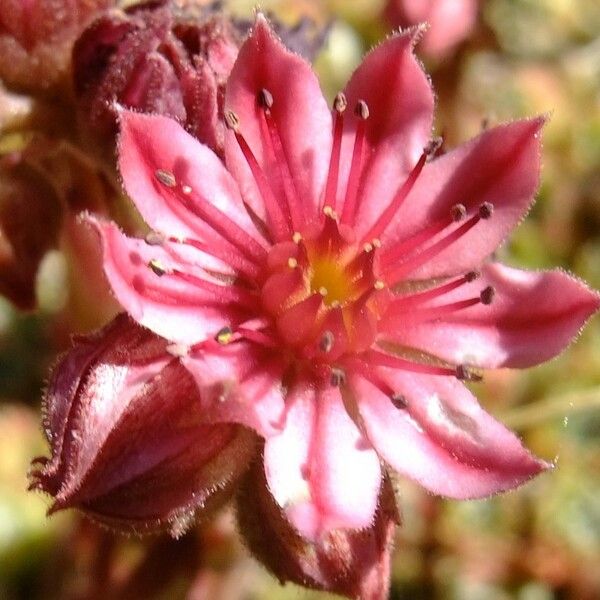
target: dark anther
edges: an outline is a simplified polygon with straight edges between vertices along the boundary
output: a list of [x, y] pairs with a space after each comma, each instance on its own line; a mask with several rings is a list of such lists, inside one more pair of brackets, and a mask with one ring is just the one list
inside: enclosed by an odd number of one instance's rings
[[481, 219], [488, 219], [492, 216], [494, 208], [493, 204], [489, 202], [484, 202], [479, 208], [479, 215]]
[[466, 366], [461, 364], [456, 367], [456, 375], [457, 379], [464, 381], [473, 381], [477, 382], [482, 380], [482, 376], [469, 370]]
[[259, 92], [258, 99], [260, 106], [264, 109], [271, 109], [273, 105], [273, 97], [269, 90], [264, 88]]
[[480, 272], [476, 271], [471, 271], [465, 274], [465, 281], [470, 283], [474, 281], [480, 277]]
[[404, 395], [397, 393], [393, 393], [390, 399], [394, 407], [398, 409], [406, 409], [408, 406], [408, 401]]
[[153, 273], [159, 277], [161, 277], [167, 273], [167, 269], [161, 264], [159, 260], [155, 259], [153, 259], [148, 262], [148, 266], [153, 272]]
[[495, 294], [495, 290], [492, 286], [488, 286], [482, 290], [480, 294], [480, 299], [482, 304], [486, 305], [490, 305], [494, 298]]
[[355, 108], [355, 115], [359, 117], [360, 119], [365, 120], [369, 118], [369, 109], [367, 103], [363, 100], [359, 100]]
[[336, 96], [334, 100], [333, 107], [336, 112], [340, 114], [344, 112], [347, 106], [347, 100], [345, 95], [343, 92], [339, 92]]
[[238, 132], [240, 124], [239, 118], [235, 112], [230, 110], [225, 112], [224, 117], [225, 123], [227, 128], [235, 132]]
[[331, 331], [327, 330], [323, 334], [320, 340], [319, 345], [320, 350], [325, 353], [329, 353], [332, 349], [335, 341], [334, 335]]
[[451, 209], [451, 217], [454, 222], [458, 222], [462, 220], [466, 217], [467, 212], [466, 207], [462, 204], [455, 204]]
[[332, 387], [338, 387], [344, 384], [346, 380], [346, 376], [345, 372], [341, 369], [336, 367], [332, 367], [331, 372], [330, 382]]
[[231, 327], [225, 326], [216, 334], [215, 339], [219, 344], [224, 345], [228, 344], [231, 340], [233, 333]]
[[157, 169], [155, 172], [155, 176], [159, 182], [168, 187], [175, 187], [177, 182], [174, 174], [168, 171], [161, 169]]
[[443, 137], [433, 137], [423, 149], [423, 153], [429, 158], [433, 157], [441, 147], [443, 143]]
[[147, 245], [154, 246], [162, 246], [165, 241], [165, 237], [163, 234], [153, 231], [150, 232], [145, 235], [145, 241]]

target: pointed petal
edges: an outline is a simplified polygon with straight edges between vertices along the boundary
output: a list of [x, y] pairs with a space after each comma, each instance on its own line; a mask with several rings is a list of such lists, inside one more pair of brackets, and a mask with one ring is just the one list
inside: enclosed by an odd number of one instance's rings
[[289, 395], [285, 426], [282, 433], [267, 440], [265, 447], [265, 469], [270, 490], [293, 524], [304, 537], [315, 540], [334, 528], [362, 528], [370, 525], [376, 507], [381, 478], [381, 472], [377, 457], [346, 412], [338, 388], [318, 391], [299, 385]]
[[588, 288], [585, 284], [561, 271], [529, 272], [512, 268], [494, 262], [485, 267], [480, 278], [443, 299], [448, 302], [476, 296], [488, 285], [495, 289], [493, 304], [486, 306], [479, 304], [440, 320], [413, 325], [409, 323], [396, 327], [390, 337], [402, 345], [428, 351], [455, 364], [465, 364], [489, 368], [505, 367], [524, 368], [546, 361], [560, 353], [579, 332], [588, 318], [600, 308], [600, 296]]
[[210, 422], [236, 422], [253, 429], [265, 438], [280, 432], [285, 408], [282, 388], [283, 366], [279, 356], [252, 343], [240, 341], [214, 350], [201, 350], [182, 358], [182, 362], [194, 378], [200, 391], [205, 418]]
[[435, 494], [460, 499], [479, 498], [517, 487], [549, 467], [546, 463], [532, 456], [522, 445], [516, 436], [495, 420], [480, 407], [472, 394], [455, 378], [419, 375], [380, 368], [380, 375], [393, 389], [405, 397], [408, 407], [404, 409], [395, 408], [389, 397], [359, 376], [351, 377], [351, 385], [358, 402], [367, 435], [381, 457], [400, 473], [416, 481]]
[[496, 249], [529, 209], [539, 183], [540, 159], [540, 131], [545, 119], [541, 118], [519, 121], [494, 128], [429, 163], [425, 166], [410, 195], [383, 237], [384, 245], [405, 240], [438, 220], [448, 218], [453, 206], [463, 203], [469, 214], [474, 214], [482, 203], [488, 202], [494, 205], [492, 217], [481, 221], [466, 234], [411, 275], [414, 279], [454, 274], [476, 268]]
[[240, 243], [248, 243], [256, 230], [245, 210], [236, 184], [219, 159], [211, 150], [187, 133], [176, 121], [164, 116], [140, 114], [127, 110], [120, 110], [119, 167], [126, 190], [146, 222], [156, 231], [170, 236], [187, 237], [216, 243], [223, 238], [215, 233], [216, 229], [226, 230], [225, 233], [239, 239]]
[[[352, 76], [345, 90], [348, 104], [345, 133], [342, 147], [340, 195], [344, 196], [352, 154], [357, 118], [352, 114], [358, 100], [365, 100], [369, 109], [369, 117], [365, 123], [366, 143], [367, 147], [363, 172], [364, 181], [356, 223], [358, 233], [364, 233], [382, 211], [390, 202], [409, 170], [413, 167], [430, 138], [433, 119], [434, 97], [429, 80], [413, 53], [413, 46], [420, 30], [413, 29], [391, 37], [366, 55], [364, 59]], [[385, 81], [385, 93], [380, 87]]]
[[[313, 216], [325, 181], [331, 145], [331, 118], [329, 109], [322, 95], [317, 78], [310, 66], [304, 59], [285, 48], [273, 32], [263, 15], [259, 14], [251, 34], [240, 50], [227, 84], [225, 109], [234, 111], [240, 120], [240, 130], [269, 179], [278, 199], [284, 198], [284, 192], [278, 177], [279, 167], [268, 158], [269, 136], [265, 129], [263, 111], [257, 100], [262, 89], [268, 90], [273, 97], [272, 116], [277, 128], [296, 192], [298, 202], [304, 204], [306, 216]], [[261, 218], [266, 221], [264, 206], [251, 173], [232, 133], [227, 132], [225, 143], [227, 165], [238, 181], [244, 198]]]
[[[136, 321], [160, 335], [174, 342], [191, 345], [214, 335], [223, 327], [241, 318], [242, 310], [230, 296], [229, 292], [233, 287], [214, 282], [200, 266], [182, 262], [180, 255], [169, 251], [169, 246], [151, 246], [140, 240], [126, 237], [114, 224], [100, 222], [90, 218], [89, 222], [96, 227], [102, 238], [104, 254], [104, 269], [110, 284], [119, 302]], [[211, 289], [207, 290], [194, 283], [167, 273], [161, 277], [148, 266], [153, 261], [167, 269], [179, 267], [187, 273], [210, 282]], [[213, 264], [209, 258], [198, 251], [196, 255], [200, 264], [206, 259], [206, 266]]]

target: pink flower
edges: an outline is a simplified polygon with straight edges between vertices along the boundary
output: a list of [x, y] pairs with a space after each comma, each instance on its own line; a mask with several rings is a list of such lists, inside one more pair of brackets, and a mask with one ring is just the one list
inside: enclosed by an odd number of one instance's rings
[[478, 0], [388, 0], [385, 11], [385, 17], [395, 27], [406, 27], [427, 22], [428, 28], [423, 37], [420, 49], [425, 55], [440, 59], [449, 54], [457, 45], [468, 37], [475, 26], [478, 8]]
[[119, 301], [136, 321], [166, 339], [198, 384], [200, 408], [206, 422], [236, 422], [252, 428], [265, 438], [264, 465], [268, 489], [289, 520], [306, 539], [318, 540], [333, 530], [364, 528], [373, 521], [386, 464], [437, 494], [457, 499], [478, 498], [516, 487], [551, 466], [526, 451], [516, 436], [483, 411], [461, 380], [476, 379], [480, 368], [527, 367], [560, 353], [600, 304], [599, 296], [562, 271], [526, 272], [495, 263], [489, 258], [527, 211], [538, 186], [541, 118], [519, 121], [492, 129], [449, 153], [436, 157], [437, 142], [430, 140], [434, 99], [428, 79], [413, 55], [414, 30], [396, 35], [368, 54], [329, 111], [309, 64], [283, 47], [260, 14], [251, 35], [241, 48], [226, 89], [226, 168], [215, 154], [167, 117], [121, 112], [120, 168], [127, 191], [152, 230], [144, 239], [129, 239], [114, 224], [95, 221], [103, 241], [105, 272]]

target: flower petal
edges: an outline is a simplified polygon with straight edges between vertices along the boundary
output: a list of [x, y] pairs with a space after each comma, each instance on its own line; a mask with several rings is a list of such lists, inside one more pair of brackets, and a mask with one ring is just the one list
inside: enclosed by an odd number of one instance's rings
[[464, 364], [489, 368], [505, 367], [524, 368], [541, 363], [559, 354], [579, 332], [585, 322], [600, 306], [600, 296], [578, 280], [561, 271], [529, 272], [511, 268], [497, 263], [485, 265], [480, 279], [443, 298], [445, 303], [476, 296], [488, 285], [495, 289], [494, 301], [488, 306], [478, 304], [442, 319], [413, 325], [409, 323], [394, 328], [390, 338], [402, 345], [420, 349], [456, 364]]
[[119, 167], [126, 190], [144, 219], [155, 231], [177, 237], [188, 237], [216, 244], [224, 244], [229, 247], [232, 240], [236, 247], [246, 245], [257, 252], [260, 245], [255, 234], [256, 230], [244, 207], [236, 184], [219, 159], [211, 150], [187, 133], [176, 121], [164, 116], [140, 114], [126, 110], [120, 110]]
[[289, 395], [285, 426], [282, 433], [267, 440], [265, 447], [265, 471], [271, 492], [292, 523], [304, 537], [314, 540], [331, 530], [339, 528], [363, 528], [371, 524], [380, 488], [381, 474], [378, 458], [346, 412], [338, 388], [319, 391], [299, 384]]
[[[429, 80], [413, 53], [413, 48], [419, 29], [413, 29], [391, 37], [366, 55], [361, 64], [353, 74], [345, 90], [349, 108], [344, 114], [346, 124], [341, 157], [341, 183], [338, 195], [345, 196], [349, 168], [351, 164], [357, 120], [353, 111], [359, 100], [365, 101], [369, 109], [369, 117], [365, 123], [366, 149], [364, 154], [363, 183], [359, 209], [356, 220], [357, 232], [364, 233], [390, 202], [409, 170], [413, 167], [430, 138], [433, 119], [434, 97]], [[385, 81], [385, 93], [380, 87]]]
[[350, 383], [357, 400], [368, 437], [380, 456], [399, 472], [415, 480], [433, 493], [459, 499], [478, 498], [517, 487], [547, 468], [548, 464], [532, 456], [522, 445], [516, 436], [495, 420], [479, 406], [474, 396], [458, 380], [448, 377], [420, 375], [380, 368], [379, 373], [390, 387], [406, 399], [407, 409], [396, 408], [388, 396], [360, 376], [352, 376]]
[[540, 131], [545, 119], [541, 118], [519, 121], [494, 128], [425, 165], [421, 174], [408, 198], [382, 238], [386, 245], [405, 240], [437, 221], [449, 218], [453, 205], [462, 204], [467, 208], [468, 215], [475, 214], [482, 203], [489, 202], [494, 206], [491, 218], [483, 220], [450, 246], [410, 275], [415, 278], [423, 278], [454, 274], [476, 268], [494, 251], [525, 214], [531, 204], [539, 182], [540, 158]]
[[[215, 282], [200, 266], [181, 261], [181, 255], [169, 251], [170, 245], [156, 246], [150, 245], [141, 240], [130, 238], [121, 233], [114, 224], [101, 222], [88, 218], [89, 222], [96, 227], [102, 238], [104, 253], [104, 269], [115, 295], [121, 304], [136, 321], [160, 335], [174, 342], [191, 345], [214, 335], [224, 326], [242, 320], [243, 309], [231, 294], [235, 295], [234, 286]], [[204, 259], [206, 267], [214, 264], [209, 257], [199, 252], [195, 255], [202, 266]], [[169, 274], [167, 270], [182, 266], [187, 278]], [[150, 267], [151, 262], [166, 271], [162, 276]], [[197, 277], [198, 282], [188, 280], [189, 275]], [[207, 288], [202, 286], [199, 280], [206, 281]]]
[[[285, 197], [279, 170], [281, 165], [275, 163], [268, 150], [271, 144], [269, 135], [265, 128], [263, 110], [257, 101], [262, 89], [268, 90], [273, 98], [271, 112], [295, 189], [295, 198], [299, 208], [305, 207], [307, 215], [312, 216], [316, 210], [327, 172], [331, 142], [331, 115], [320, 89], [319, 83], [309, 64], [302, 58], [286, 49], [274, 34], [263, 15], [258, 14], [252, 33], [241, 48], [227, 84], [225, 108], [236, 113], [240, 121], [240, 130], [265, 173], [269, 175], [270, 183], [278, 200]], [[244, 198], [261, 219], [266, 220], [265, 208], [252, 175], [232, 132], [227, 133], [225, 143], [227, 165], [238, 181]]]
[[214, 350], [204, 349], [182, 358], [182, 362], [195, 379], [199, 389], [205, 417], [208, 422], [237, 422], [253, 429], [263, 436], [268, 437], [281, 431], [284, 406], [282, 385], [283, 367], [280, 357], [252, 343], [240, 341]]

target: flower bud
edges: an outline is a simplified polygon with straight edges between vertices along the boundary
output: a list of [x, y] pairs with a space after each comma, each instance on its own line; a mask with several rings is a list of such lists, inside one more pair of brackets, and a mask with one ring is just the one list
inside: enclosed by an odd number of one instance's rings
[[390, 570], [389, 560], [395, 525], [400, 521], [390, 480], [385, 478], [381, 488], [378, 507], [371, 526], [362, 530], [334, 530], [324, 535], [319, 541], [313, 542], [301, 537], [289, 522], [268, 489], [262, 461], [255, 461], [243, 481], [237, 496], [237, 518], [243, 538], [253, 555], [283, 583], [291, 581], [309, 588], [336, 593], [351, 598], [360, 598], [364, 600], [383, 600], [388, 597]]
[[238, 51], [241, 35], [227, 18], [208, 7], [190, 3], [152, 2], [132, 7], [124, 11], [113, 11], [96, 20], [83, 34], [75, 45], [73, 55], [74, 81], [82, 121], [94, 135], [112, 140], [117, 128], [116, 123], [115, 103], [144, 112], [166, 115], [176, 119], [201, 141], [220, 152], [223, 144], [223, 127], [219, 115], [226, 81]]
[[56, 85], [66, 73], [70, 64], [70, 54], [73, 42], [79, 34], [98, 12], [115, 4], [115, 0], [77, 0], [68, 2], [64, 0], [0, 0], [0, 78], [9, 86], [29, 91], [34, 93], [47, 90]]
[[121, 530], [139, 533], [168, 527], [174, 536], [181, 535], [190, 523], [195, 512], [206, 512], [228, 499], [232, 487], [246, 468], [255, 450], [255, 435], [235, 424], [208, 424], [200, 411], [199, 393], [190, 375], [167, 350], [167, 342], [133, 323], [122, 314], [97, 334], [77, 339], [72, 349], [58, 364], [52, 373], [44, 404], [44, 427], [51, 451], [50, 458], [36, 459], [30, 488], [44, 491], [55, 498], [50, 513], [69, 507], [78, 508], [94, 519]]

